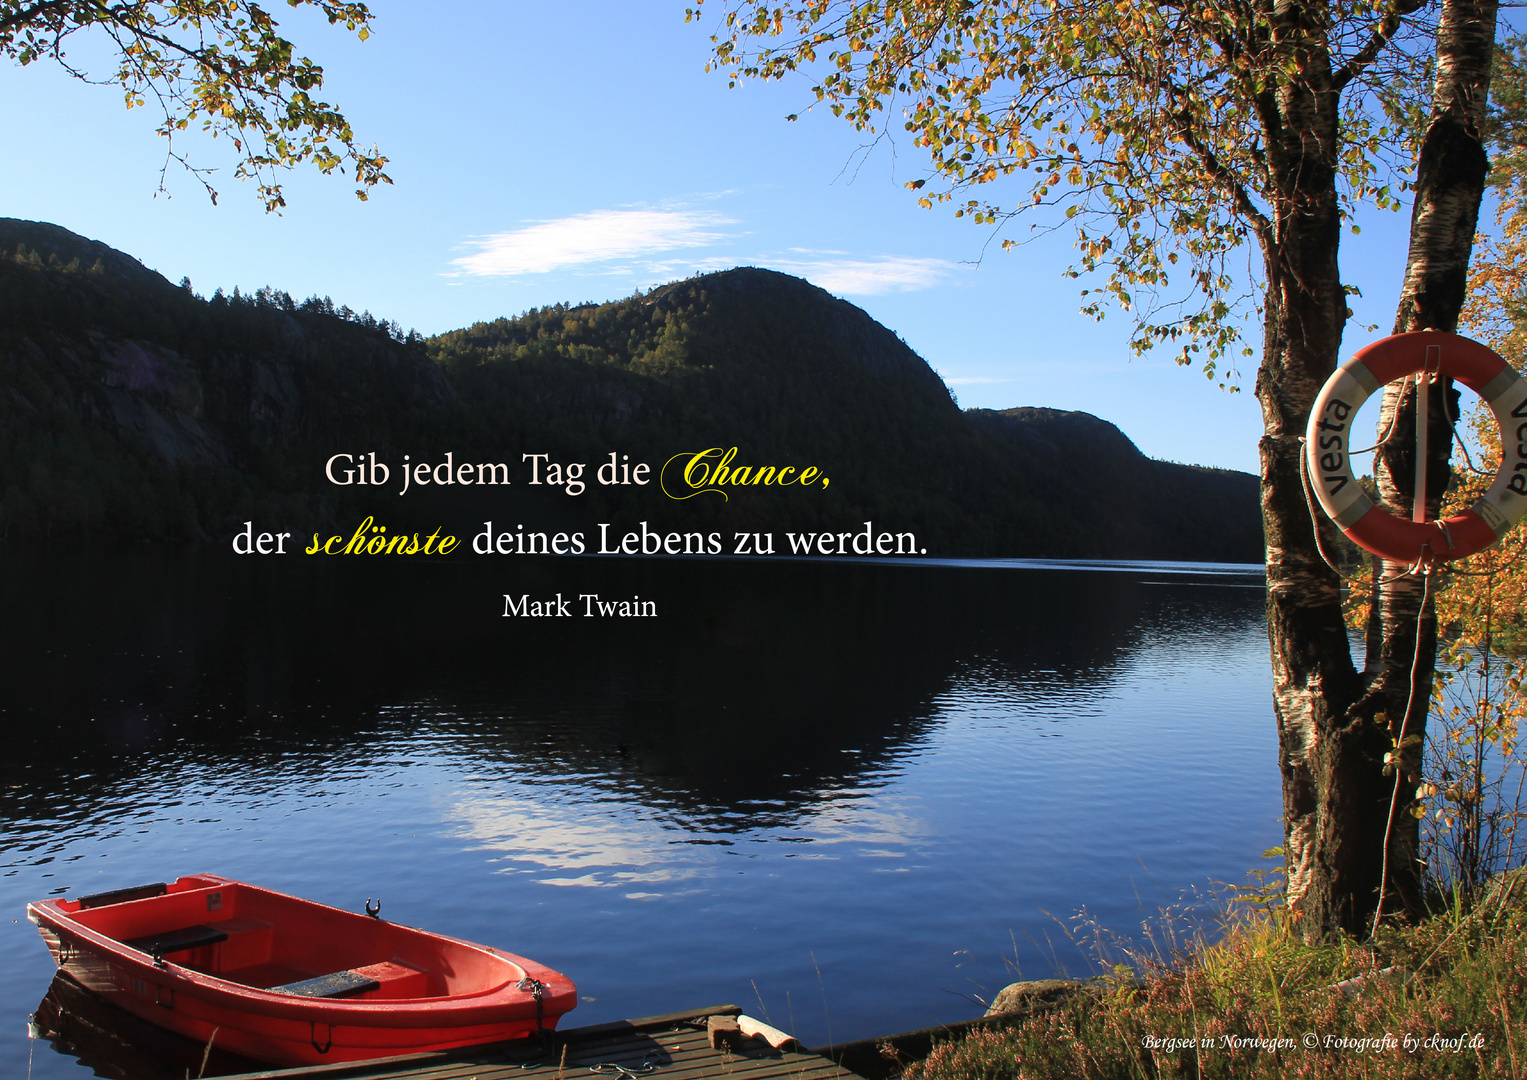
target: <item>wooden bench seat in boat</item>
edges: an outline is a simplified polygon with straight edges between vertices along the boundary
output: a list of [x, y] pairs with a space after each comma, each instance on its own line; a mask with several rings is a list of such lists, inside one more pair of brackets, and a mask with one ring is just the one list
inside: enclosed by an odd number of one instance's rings
[[274, 992], [306, 997], [338, 999], [380, 988], [380, 982], [350, 969], [308, 979], [268, 988]]
[[[190, 926], [127, 939], [123, 943], [144, 953], [163, 956], [175, 954], [177, 963], [210, 973], [256, 964], [268, 959], [272, 945], [273, 926], [266, 921], [244, 918], [235, 918]], [[190, 957], [184, 954], [203, 949]]]
[[167, 883], [157, 882], [81, 896], [77, 899], [81, 910], [85, 910], [140, 899], [165, 895], [168, 890]]
[[173, 929], [126, 940], [122, 943], [129, 947], [151, 955], [165, 955], [217, 944], [226, 941], [228, 936], [225, 931], [203, 924]]
[[360, 967], [281, 985], [268, 987], [271, 991], [309, 997], [340, 998], [375, 992], [374, 998], [393, 999], [424, 997], [429, 994], [427, 973], [402, 963], [390, 961]]

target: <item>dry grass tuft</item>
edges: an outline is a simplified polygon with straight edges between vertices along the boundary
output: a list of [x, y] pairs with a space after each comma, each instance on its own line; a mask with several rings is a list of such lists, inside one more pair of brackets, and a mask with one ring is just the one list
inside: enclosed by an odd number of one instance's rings
[[1154, 947], [1098, 982], [1097, 993], [1078, 995], [1055, 1011], [1033, 1016], [1008, 1029], [986, 1029], [936, 1048], [927, 1060], [910, 1067], [905, 1075], [928, 1080], [1151, 1080], [1159, 1078], [1395, 1078], [1505, 1077], [1527, 1080], [1527, 870], [1498, 879], [1470, 912], [1457, 907], [1415, 927], [1385, 927], [1374, 942], [1305, 945], [1264, 891], [1253, 895], [1254, 903], [1229, 905], [1216, 942], [1200, 939], [1169, 956]]

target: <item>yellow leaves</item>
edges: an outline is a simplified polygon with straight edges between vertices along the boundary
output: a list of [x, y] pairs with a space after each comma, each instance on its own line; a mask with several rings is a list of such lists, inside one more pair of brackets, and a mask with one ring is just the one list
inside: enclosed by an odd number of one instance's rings
[[[257, 180], [261, 199], [272, 210], [284, 204], [274, 171], [310, 161], [327, 171], [335, 159], [331, 141], [357, 166], [357, 175], [366, 187], [389, 180], [381, 170], [385, 158], [356, 148], [344, 117], [329, 104], [313, 101], [306, 92], [322, 84], [322, 69], [306, 59], [294, 59], [292, 45], [278, 34], [276, 22], [253, 0], [145, 0], [130, 4], [61, 5], [70, 9], [54, 18], [50, 32], [58, 43], [84, 27], [105, 26], [119, 52], [120, 63], [112, 78], [122, 87], [127, 108], [145, 107], [151, 100], [164, 111], [158, 132], [170, 141], [196, 118], [212, 136], [227, 135], [240, 160], [234, 175]], [[363, 4], [334, 0], [286, 0], [290, 7], [313, 5], [333, 24], [342, 23], [364, 41], [369, 35], [369, 13]], [[206, 170], [185, 164], [205, 185]], [[5, 51], [11, 40], [0, 30], [0, 51]], [[172, 148], [170, 156], [185, 163]]]
[[[1238, 11], [1219, 0], [1168, 8], [1123, 0], [1032, 0], [1025, 2], [913, 0], [889, 4], [866, 0], [814, 0], [792, 3], [729, 0], [728, 11], [741, 16], [714, 56], [738, 77], [776, 78], [794, 63], [811, 63], [816, 48], [831, 52], [831, 74], [816, 90], [839, 116], [860, 127], [877, 128], [882, 103], [893, 94], [915, 97], [898, 121], [949, 188], [933, 197], [920, 182], [907, 183], [924, 208], [946, 200], [950, 191], [1012, 177], [1009, 209], [1055, 205], [1068, 222], [1101, 221], [1123, 246], [1081, 241], [1083, 269], [1103, 271], [1135, 287], [1163, 288], [1165, 267], [1186, 259], [1197, 267], [1213, 266], [1249, 235], [1229, 206], [1228, 182], [1235, 181], [1253, 193], [1268, 190], [1254, 175], [1261, 133], [1246, 97], [1251, 80], [1216, 69], [1215, 41], [1242, 31]], [[1204, 303], [1176, 323], [1141, 327], [1142, 339], [1160, 339], [1172, 324], [1219, 355], [1230, 308]], [[1177, 79], [1192, 82], [1190, 121], [1219, 157], [1215, 170], [1185, 149], [1167, 85]], [[1009, 215], [998, 206], [951, 208], [978, 223], [996, 223]], [[1101, 293], [1128, 307], [1146, 298], [1112, 284]], [[799, 35], [783, 46], [765, 37], [786, 23]], [[1213, 293], [1224, 275], [1208, 275], [1202, 290]]]

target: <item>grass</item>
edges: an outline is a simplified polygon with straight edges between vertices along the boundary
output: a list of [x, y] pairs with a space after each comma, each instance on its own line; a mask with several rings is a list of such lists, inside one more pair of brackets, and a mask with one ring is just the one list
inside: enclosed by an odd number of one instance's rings
[[1132, 952], [1087, 993], [1078, 994], [1057, 1008], [937, 1046], [925, 1061], [910, 1066], [905, 1075], [923, 1080], [1151, 1080], [1159, 1078], [1399, 1078], [1504, 1077], [1527, 1080], [1527, 870], [1501, 878], [1470, 912], [1457, 905], [1419, 925], [1386, 927], [1373, 942], [1308, 946], [1292, 933], [1282, 910], [1270, 904], [1227, 905], [1218, 941], [1200, 939], [1168, 954]]

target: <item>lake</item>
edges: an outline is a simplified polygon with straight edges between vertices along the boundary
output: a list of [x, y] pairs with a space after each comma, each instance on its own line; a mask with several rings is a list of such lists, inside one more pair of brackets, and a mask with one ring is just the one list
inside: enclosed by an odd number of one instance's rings
[[[380, 896], [383, 917], [519, 952], [570, 975], [582, 996], [568, 1027], [731, 1001], [818, 1046], [971, 1017], [1008, 981], [1094, 971], [1083, 922], [1137, 935], [1143, 920], [1218, 881], [1241, 881], [1281, 839], [1281, 807], [1260, 566], [1007, 561], [591, 558], [329, 559], [237, 557], [212, 547], [52, 550], [0, 546], [0, 886], [0, 1075], [81, 1078], [91, 1070], [24, 1032], [54, 970], [25, 902], [213, 871], [353, 910]], [[581, 594], [656, 606], [656, 617], [582, 617]], [[560, 592], [570, 617], [505, 617], [506, 598], [552, 601]]]

